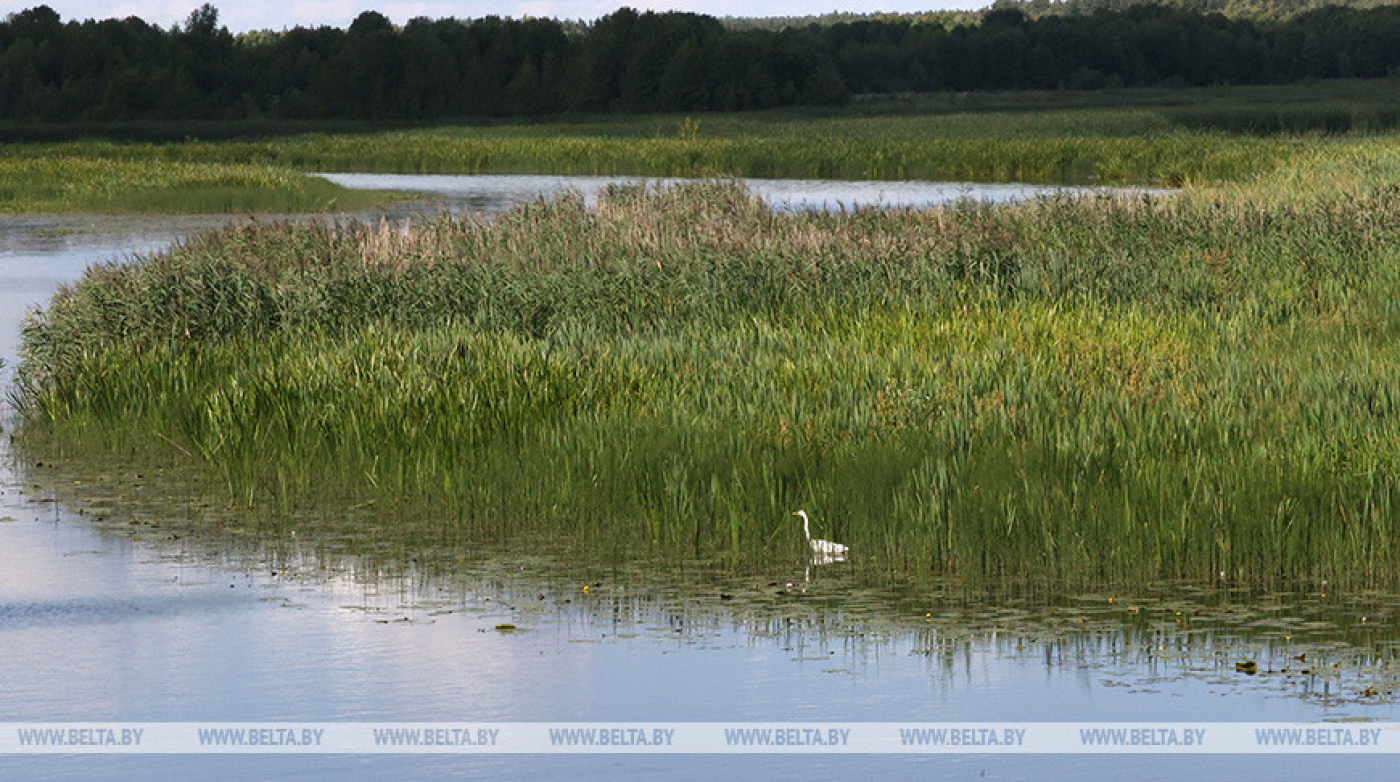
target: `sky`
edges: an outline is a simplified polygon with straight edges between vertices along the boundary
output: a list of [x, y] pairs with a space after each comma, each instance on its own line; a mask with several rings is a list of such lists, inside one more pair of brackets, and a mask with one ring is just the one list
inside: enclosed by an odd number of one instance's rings
[[[209, 0], [220, 11], [220, 23], [236, 33], [251, 30], [327, 25], [344, 28], [363, 10], [376, 10], [400, 25], [415, 17], [473, 19], [491, 15], [511, 17], [535, 16], [591, 21], [626, 6], [641, 10], [679, 10], [719, 16], [796, 16], [834, 12], [903, 12], [979, 8], [990, 4], [991, 0], [770, 0], [761, 3], [745, 0], [512, 0]], [[28, 2], [0, 4], [0, 17], [38, 5], [49, 5], [66, 21], [136, 16], [165, 28], [182, 21], [205, 0], [32, 0]]]

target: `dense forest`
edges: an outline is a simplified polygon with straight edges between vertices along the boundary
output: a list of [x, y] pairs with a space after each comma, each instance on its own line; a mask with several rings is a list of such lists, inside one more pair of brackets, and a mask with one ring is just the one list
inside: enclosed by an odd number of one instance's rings
[[1051, 15], [1082, 15], [1103, 11], [1121, 11], [1139, 5], [1161, 5], [1203, 14], [1218, 13], [1231, 18], [1244, 18], [1258, 20], [1278, 20], [1326, 7], [1372, 8], [1397, 4], [1400, 0], [997, 0], [992, 5], [976, 10], [941, 10], [906, 13], [872, 12], [835, 12], [809, 16], [722, 17], [725, 26], [737, 30], [756, 29], [774, 30], [815, 24], [821, 26], [862, 21], [902, 21], [951, 27], [978, 23], [989, 12], [1015, 9], [1033, 19]]
[[734, 110], [841, 103], [856, 94], [948, 90], [1087, 89], [1129, 86], [1283, 83], [1295, 80], [1387, 76], [1400, 70], [1400, 7], [1324, 7], [1281, 18], [1262, 19], [1194, 11], [1177, 3], [1077, 0], [1093, 10], [1082, 13], [1032, 13], [1034, 2], [991, 9], [970, 23], [947, 26], [897, 18], [763, 29], [737, 29], [711, 17], [679, 13], [640, 13], [626, 8], [581, 27], [544, 19], [414, 20], [399, 28], [377, 12], [364, 12], [345, 30], [326, 27], [234, 35], [219, 24], [217, 10], [205, 4], [177, 28], [162, 29], [137, 19], [65, 22], [47, 5], [10, 14], [0, 26], [0, 119], [28, 122], [66, 122], [192, 119], [365, 120], [428, 120], [591, 112]]

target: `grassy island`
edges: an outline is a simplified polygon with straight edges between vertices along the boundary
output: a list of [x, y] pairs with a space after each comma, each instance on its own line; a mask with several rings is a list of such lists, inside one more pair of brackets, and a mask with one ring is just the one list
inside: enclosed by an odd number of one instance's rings
[[27, 324], [20, 382], [27, 431], [61, 450], [121, 453], [130, 460], [182, 460], [219, 477], [225, 499], [265, 509], [372, 507], [386, 529], [410, 517], [469, 540], [545, 537], [609, 556], [695, 557], [748, 567], [803, 557], [796, 507], [813, 513], [814, 533], [852, 546], [853, 566], [878, 577], [1036, 578], [1063, 584], [1226, 577], [1249, 582], [1321, 579], [1393, 586], [1400, 567], [1396, 528], [1400, 485], [1400, 141], [1371, 137], [1241, 140], [1288, 152], [1227, 184], [1194, 183], [1174, 197], [1050, 200], [1001, 209], [966, 205], [928, 211], [782, 215], [723, 181], [658, 191], [616, 188], [590, 209], [578, 197], [531, 205], [489, 222], [436, 219], [401, 231], [382, 226], [253, 225], [201, 237], [149, 258], [96, 267]]

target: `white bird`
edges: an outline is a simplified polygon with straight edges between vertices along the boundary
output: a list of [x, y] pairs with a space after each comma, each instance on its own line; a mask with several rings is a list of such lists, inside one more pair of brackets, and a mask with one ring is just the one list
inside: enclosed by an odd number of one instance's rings
[[812, 550], [813, 559], [820, 564], [828, 564], [832, 562], [844, 561], [849, 550], [848, 546], [830, 541], [812, 538], [810, 532], [810, 524], [808, 514], [803, 510], [797, 510], [793, 515], [802, 517], [805, 535]]

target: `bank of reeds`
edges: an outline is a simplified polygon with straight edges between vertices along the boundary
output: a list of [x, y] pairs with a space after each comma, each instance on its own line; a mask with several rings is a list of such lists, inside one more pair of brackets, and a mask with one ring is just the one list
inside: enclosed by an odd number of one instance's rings
[[157, 157], [130, 160], [118, 155], [93, 154], [80, 145], [64, 148], [7, 147], [0, 155], [0, 213], [67, 212], [120, 213], [228, 213], [251, 212], [297, 213], [362, 208], [383, 202], [384, 196], [349, 190], [318, 177], [305, 176], [290, 169], [264, 163], [235, 163], [164, 160]]
[[[1137, 137], [1109, 136], [1090, 132], [1026, 135], [1006, 131], [1008, 124], [978, 116], [949, 119], [909, 117], [764, 125], [724, 123], [710, 131], [704, 123], [681, 120], [647, 124], [655, 135], [632, 135], [635, 128], [550, 126], [532, 134], [520, 129], [447, 129], [330, 136], [315, 135], [247, 142], [191, 142], [165, 145], [92, 142], [7, 148], [29, 156], [63, 155], [139, 166], [146, 163], [226, 164], [288, 170], [456, 174], [529, 173], [650, 176], [983, 181], [1013, 181], [1037, 183], [1159, 183], [1173, 186], [1192, 181], [1238, 180], [1274, 168], [1299, 151], [1319, 143], [1317, 139], [1229, 137], [1213, 132], [1172, 131]], [[1014, 124], [1031, 122], [1022, 115]], [[950, 123], [960, 129], [945, 132]]]
[[385, 514], [435, 518], [459, 540], [543, 535], [603, 554], [717, 558], [747, 567], [804, 555], [792, 509], [807, 508], [820, 536], [851, 545], [856, 567], [885, 579], [938, 575], [1078, 583], [1186, 578], [1250, 583], [1306, 580], [1395, 585], [1397, 568], [1400, 336], [1400, 155], [1380, 144], [1345, 154], [1332, 150], [1247, 186], [1191, 190], [1175, 198], [1057, 200], [1012, 207], [826, 215], [774, 213], [738, 188], [714, 183], [666, 191], [610, 190], [592, 211], [578, 197], [531, 205], [487, 223], [441, 220], [412, 227], [279, 225], [229, 229], [146, 259], [94, 268], [26, 326], [21, 398], [28, 427], [67, 448], [109, 449], [203, 465], [222, 474], [230, 499], [271, 508], [376, 504]]
[[1065, 92], [940, 94], [874, 97], [842, 108], [673, 116], [599, 117], [536, 123], [384, 130], [346, 124], [179, 124], [101, 128], [0, 125], [0, 138], [21, 140], [78, 139], [60, 143], [5, 143], [0, 148], [0, 211], [315, 211], [353, 207], [368, 198], [294, 172], [335, 171], [459, 174], [524, 173], [701, 177], [714, 176], [859, 179], [1181, 184], [1246, 180], [1322, 148], [1369, 144], [1359, 133], [1393, 129], [1400, 120], [1395, 79], [1272, 86]]

